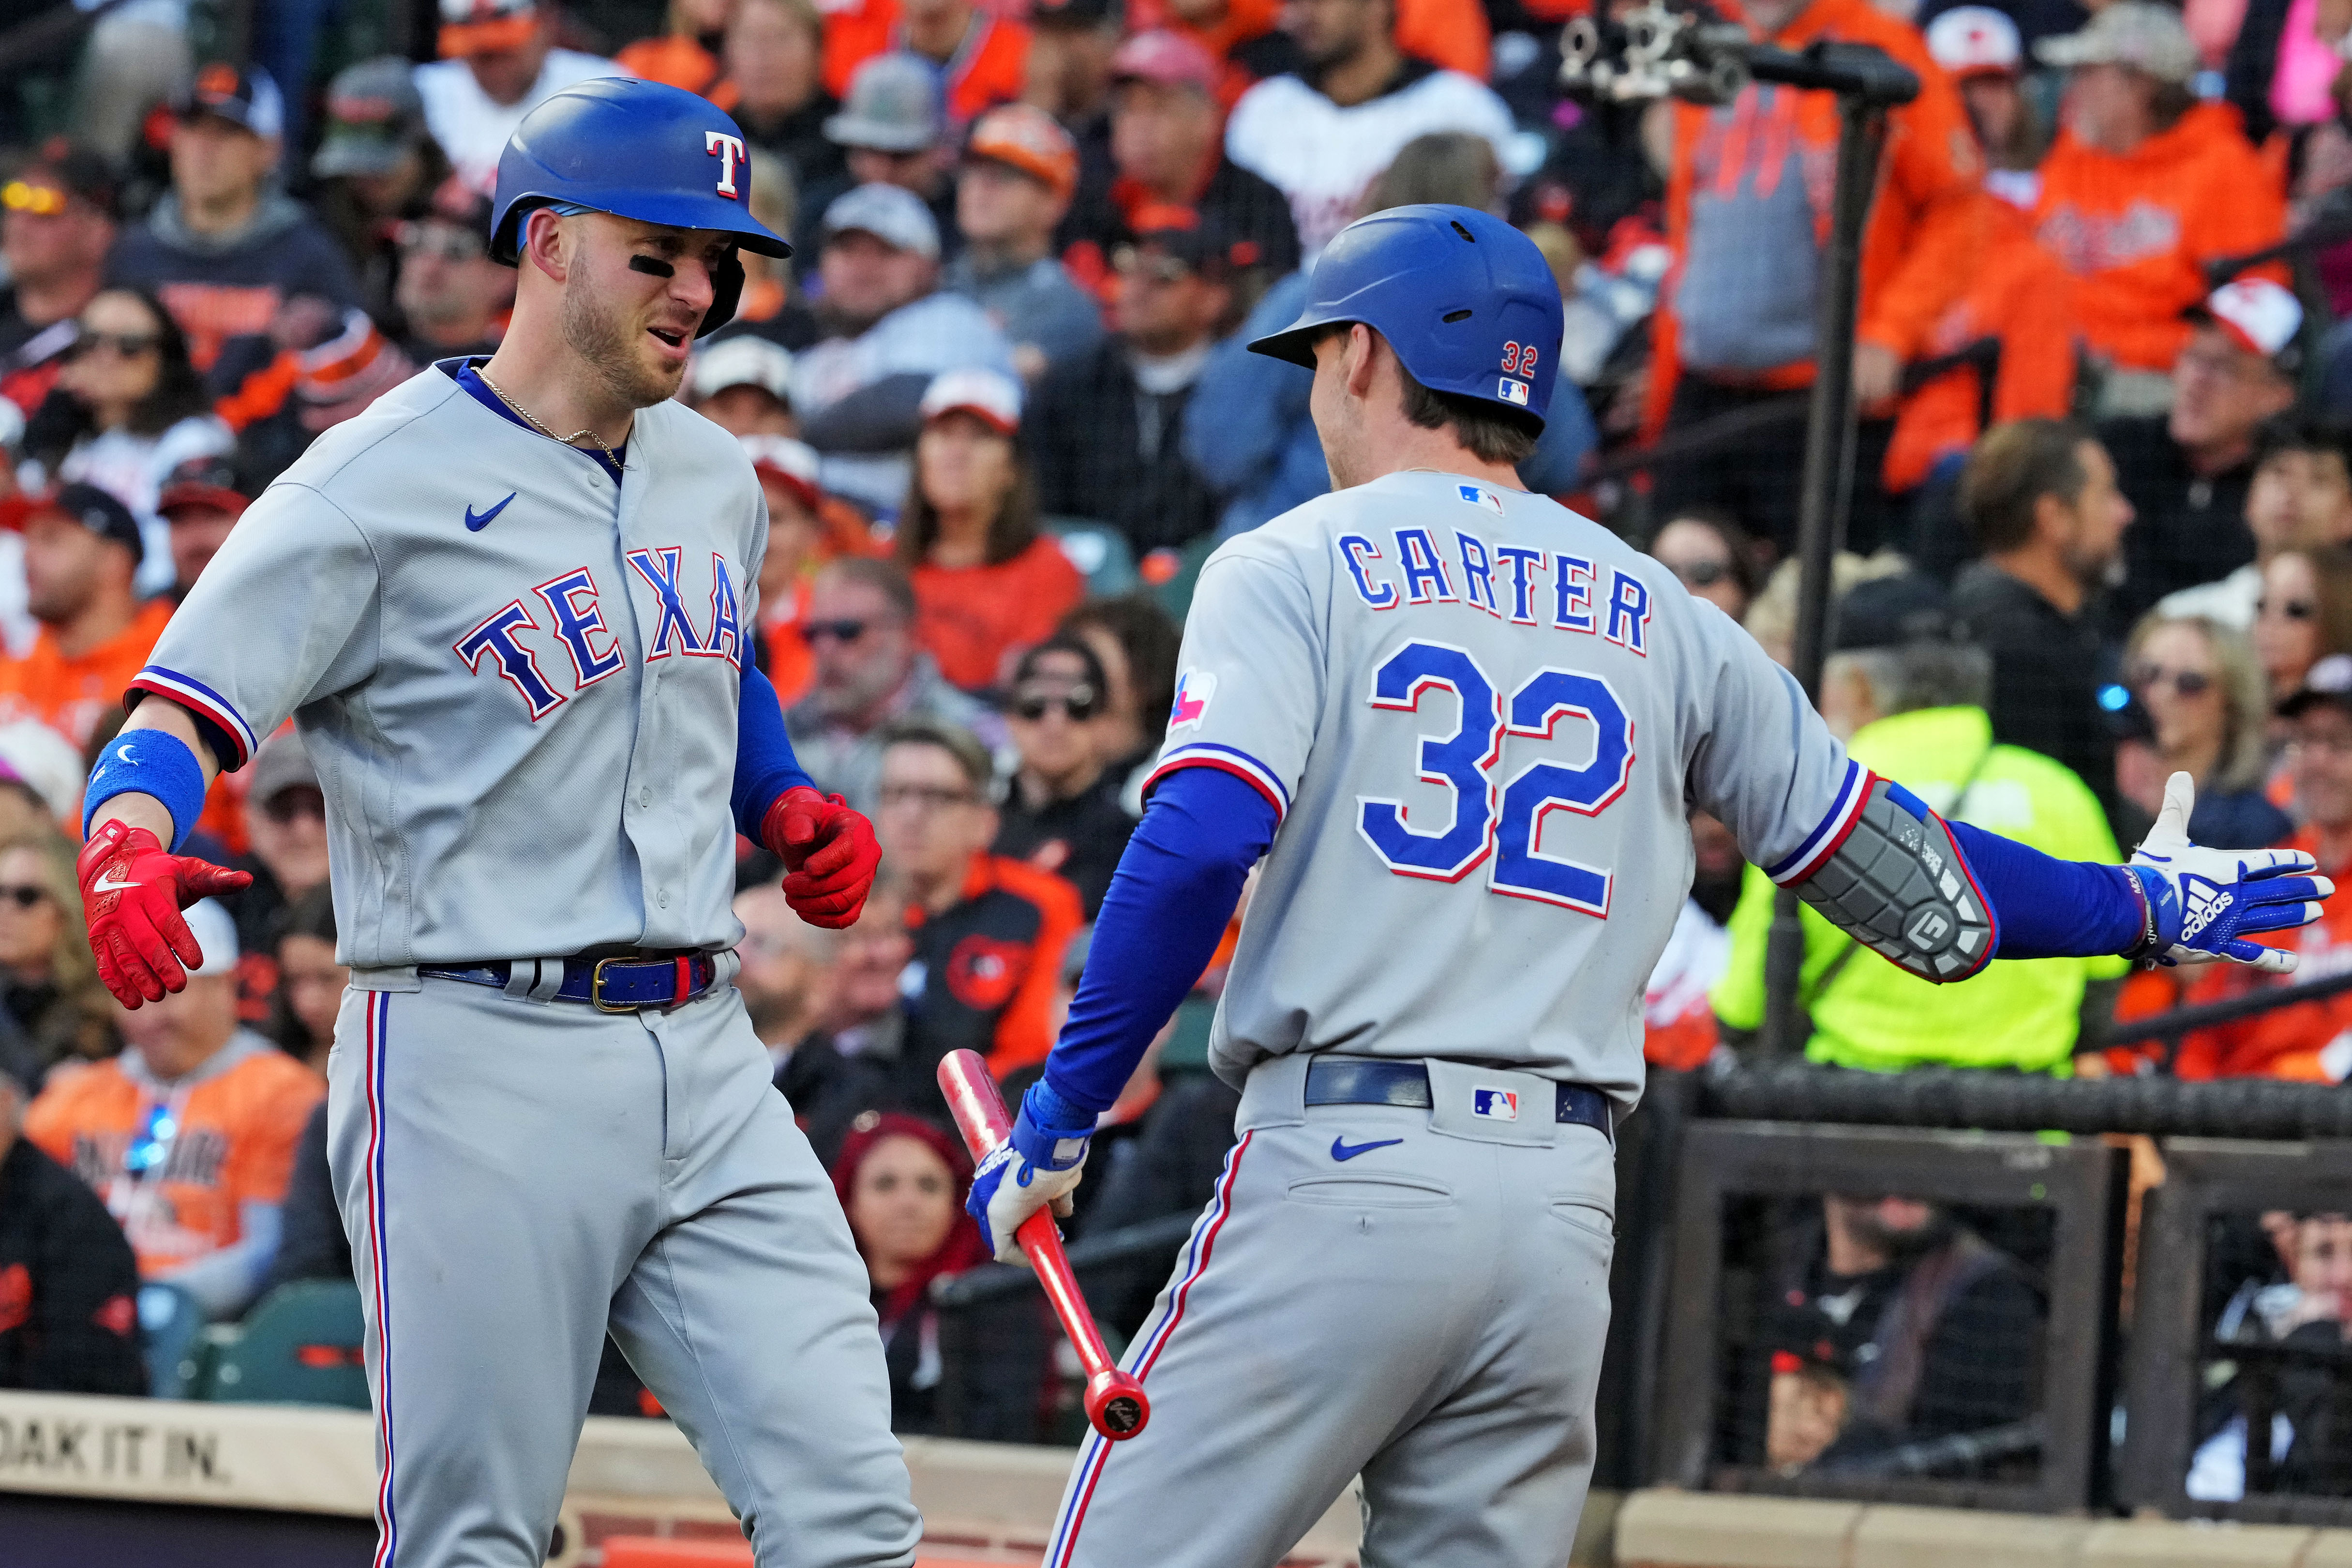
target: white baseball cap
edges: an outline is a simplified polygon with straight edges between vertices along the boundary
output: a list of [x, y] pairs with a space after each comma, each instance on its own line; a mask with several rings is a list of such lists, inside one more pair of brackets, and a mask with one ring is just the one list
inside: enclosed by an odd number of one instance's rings
[[236, 971], [241, 955], [235, 924], [226, 908], [215, 900], [205, 899], [189, 906], [183, 914], [204, 956], [203, 965], [189, 973], [199, 977], [233, 976]]
[[2282, 371], [2294, 371], [2305, 311], [2294, 295], [2281, 285], [2264, 278], [2242, 277], [2214, 291], [2193, 315], [2210, 320], [2243, 348], [2274, 362]]
[[1930, 54], [1937, 63], [1956, 78], [1984, 74], [2016, 74], [2023, 61], [2021, 34], [2011, 18], [1990, 6], [1969, 5], [1948, 10], [1936, 16], [1927, 29], [1926, 39]]
[[822, 495], [819, 481], [820, 457], [807, 444], [789, 437], [761, 434], [739, 435], [738, 440], [757, 471], [773, 474], [799, 497], [803, 504], [814, 510]]
[[692, 371], [692, 395], [698, 399], [708, 398], [736, 385], [759, 386], [788, 404], [794, 358], [787, 349], [756, 334], [744, 333], [714, 342], [696, 354]]
[[926, 422], [950, 412], [966, 412], [977, 415], [1002, 434], [1011, 435], [1019, 429], [1022, 409], [1022, 393], [1019, 384], [1009, 377], [991, 370], [973, 368], [943, 371], [931, 382], [920, 402], [920, 415]]

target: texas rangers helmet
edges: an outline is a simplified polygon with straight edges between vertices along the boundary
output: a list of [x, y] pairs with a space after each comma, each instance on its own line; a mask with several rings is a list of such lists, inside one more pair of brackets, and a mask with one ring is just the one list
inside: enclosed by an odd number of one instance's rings
[[1563, 301], [1549, 266], [1532, 241], [1496, 216], [1474, 209], [1446, 204], [1414, 204], [1373, 214], [1350, 224], [1330, 241], [1313, 267], [1305, 309], [1291, 328], [1251, 342], [1251, 350], [1313, 368], [1316, 329], [1333, 324], [1362, 322], [1383, 334], [1412, 377], [1431, 390], [1478, 399], [1529, 418], [1538, 431], [1546, 415], [1564, 329]]
[[[489, 256], [505, 266], [518, 265], [520, 235], [530, 210], [543, 206], [590, 209], [651, 224], [727, 232], [743, 247], [778, 258], [791, 255], [790, 246], [751, 214], [749, 152], [737, 122], [701, 97], [665, 84], [628, 77], [589, 79], [552, 95], [527, 113], [501, 153], [498, 172]], [[717, 294], [696, 336], [707, 336], [732, 318], [740, 299], [744, 274], [732, 255], [716, 276]]]

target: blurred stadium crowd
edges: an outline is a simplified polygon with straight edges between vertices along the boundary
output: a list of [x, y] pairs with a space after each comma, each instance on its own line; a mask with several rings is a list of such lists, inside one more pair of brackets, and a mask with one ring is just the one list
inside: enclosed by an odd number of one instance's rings
[[[980, 1050], [1015, 1093], [1051, 1045], [1173, 696], [1181, 612], [1208, 551], [1328, 487], [1301, 371], [1242, 347], [1297, 312], [1306, 263], [1354, 215], [1432, 200], [1503, 213], [1545, 249], [1570, 305], [1549, 428], [1521, 477], [1629, 538], [1785, 659], [1796, 612], [1790, 552], [1838, 117], [1826, 95], [1750, 85], [1727, 107], [1580, 105], [1557, 89], [1561, 26], [1596, 0], [26, 0], [0, 32], [0, 1385], [144, 1392], [141, 1311], [234, 1320], [280, 1281], [349, 1276], [318, 1111], [340, 989], [320, 786], [290, 727], [214, 789], [198, 852], [255, 872], [254, 888], [196, 915], [210, 961], [183, 997], [126, 1015], [97, 984], [79, 922], [70, 844], [85, 758], [120, 723], [119, 694], [247, 505], [318, 435], [408, 376], [497, 347], [514, 283], [485, 252], [498, 153], [533, 103], [585, 77], [636, 73], [707, 95], [747, 132], [751, 209], [798, 251], [751, 269], [739, 319], [702, 344], [681, 396], [741, 440], [771, 508], [758, 644], [804, 765], [877, 821], [886, 880], [855, 930], [825, 934], [790, 916], [764, 852], [743, 847], [741, 991], [868, 1257], [904, 1430], [933, 1430], [941, 1365], [930, 1285], [982, 1261], [930, 1070], [949, 1049]], [[1875, 43], [1923, 78], [1894, 125], [1863, 252], [1859, 465], [1822, 707], [1860, 758], [1942, 810], [2067, 858], [2113, 860], [2143, 831], [2171, 771], [2197, 779], [2200, 843], [2305, 847], [2339, 880], [2352, 858], [2352, 1], [1718, 1], [1761, 38]], [[1795, 1318], [1772, 1362], [1772, 1462], [1800, 1464], [1870, 1429], [1970, 1430], [2017, 1416], [2023, 1395], [1943, 1375], [1938, 1322], [1968, 1366], [2016, 1363], [2034, 1327], [2030, 1267], [1926, 1205], [1832, 1194], [1779, 1279]], [[2006, 965], [1948, 992], [1871, 959], [1808, 911], [1802, 989], [1813, 1060], [1850, 1067], [2344, 1079], [2352, 1072], [2352, 992], [2270, 1010], [2156, 1052], [2103, 1047], [2108, 1023], [2273, 982], [2066, 960]], [[1083, 1236], [1198, 1208], [1228, 1145], [1234, 1096], [1204, 1066], [1213, 966], [1120, 1104], [1076, 1222]], [[1698, 880], [1646, 1002], [1651, 1061], [1682, 1070], [1743, 1048], [1762, 1019], [1770, 889], [1715, 821], [1693, 819]], [[2231, 1322], [2342, 1322], [2342, 1223], [2283, 1217], [2253, 1248]], [[1002, 1355], [956, 1402], [966, 1435], [1036, 1437], [1058, 1397], [1047, 1360]], [[2352, 901], [2294, 940], [2307, 980], [2344, 967]], [[1884, 1349], [1906, 1369], [1892, 1391], [1856, 1368]], [[616, 1363], [598, 1408], [643, 1406]]]

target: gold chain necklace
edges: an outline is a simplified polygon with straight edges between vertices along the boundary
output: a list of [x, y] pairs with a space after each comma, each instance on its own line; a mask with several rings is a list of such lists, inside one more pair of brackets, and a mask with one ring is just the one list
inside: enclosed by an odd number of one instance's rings
[[480, 367], [476, 367], [475, 373], [509, 408], [541, 434], [563, 444], [573, 447], [583, 437], [592, 442], [615, 469], [621, 468], [624, 465], [608, 444], [592, 430], [583, 428], [569, 437], [560, 436], [491, 381]]

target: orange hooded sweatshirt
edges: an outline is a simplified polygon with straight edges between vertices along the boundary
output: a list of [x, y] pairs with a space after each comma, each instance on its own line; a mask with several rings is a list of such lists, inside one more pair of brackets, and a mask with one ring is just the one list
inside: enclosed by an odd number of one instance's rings
[[[2200, 264], [2214, 257], [2259, 250], [2284, 237], [2286, 210], [2283, 183], [2245, 139], [2234, 107], [2206, 102], [2191, 109], [2179, 122], [2121, 156], [2094, 150], [2062, 130], [2042, 167], [2042, 193], [2033, 218], [2039, 241], [2077, 281], [2078, 320], [2091, 349], [2126, 369], [2167, 372], [2190, 332], [2180, 314], [2210, 292]], [[2264, 274], [2284, 281], [2283, 270], [2266, 269]]]
[[[1931, 330], [1976, 272], [1982, 251], [1985, 212], [1979, 199], [1982, 163], [1957, 88], [1929, 56], [1918, 30], [1877, 11], [1867, 0], [1813, 0], [1769, 41], [1793, 51], [1822, 37], [1877, 46], [1919, 76], [1923, 89], [1915, 102], [1893, 111], [1864, 245], [1859, 337], [1911, 360], [1923, 356]], [[1750, 86], [1730, 105], [1716, 109], [1676, 103], [1665, 219], [1674, 265], [1661, 300], [1645, 431], [1661, 431], [1684, 363], [1683, 342], [1684, 287], [1696, 274], [1738, 279], [1759, 274], [1749, 255], [1694, 256], [1695, 206], [1701, 202], [1768, 199], [1790, 174], [1804, 181], [1817, 247], [1827, 246], [1839, 125], [1838, 101], [1832, 93]], [[1782, 362], [1721, 378], [1767, 389], [1810, 385], [1814, 369], [1808, 350]], [[1738, 245], [1738, 231], [1726, 227], [1723, 245]]]
[[[1991, 412], [1995, 423], [2027, 417], [2065, 418], [2070, 413], [2077, 371], [2074, 281], [2034, 239], [2027, 217], [2008, 203], [1986, 193], [1982, 198], [1988, 242], [1982, 264], [1921, 345], [1920, 359], [1951, 355], [1988, 337], [1999, 340], [2000, 357], [1992, 391]], [[1891, 495], [1908, 491], [1923, 482], [1937, 460], [1969, 448], [1982, 432], [1983, 396], [1979, 369], [1959, 368], [1927, 382], [1903, 402], [1883, 470], [1883, 485]]]

